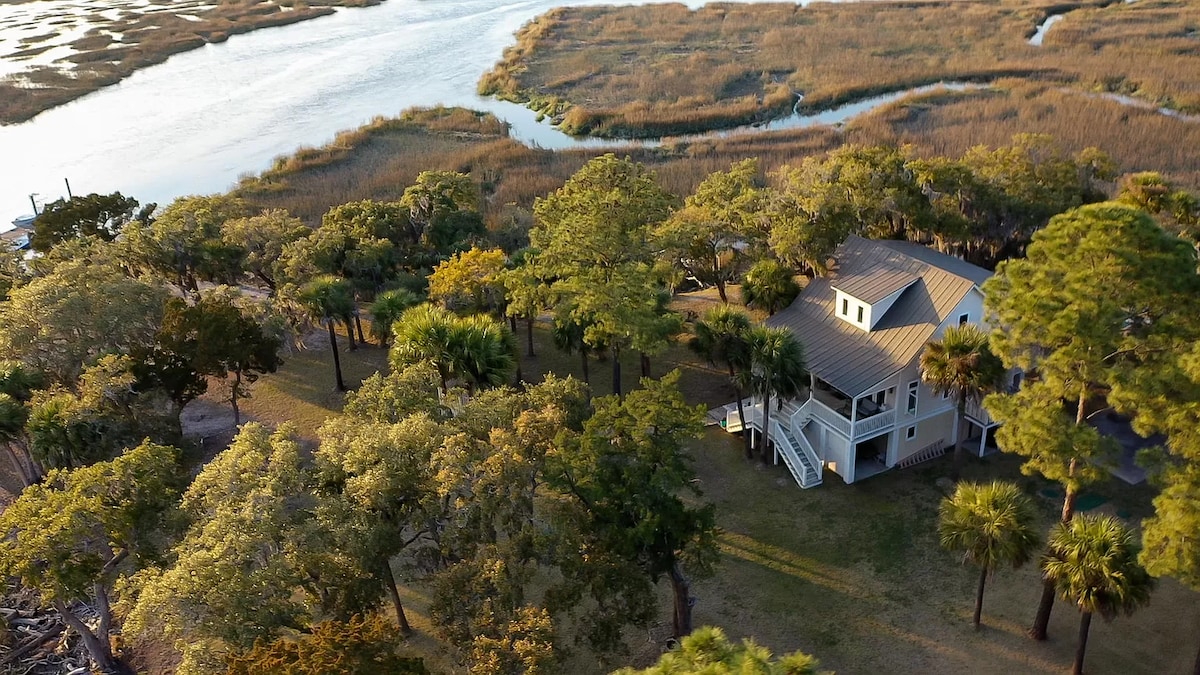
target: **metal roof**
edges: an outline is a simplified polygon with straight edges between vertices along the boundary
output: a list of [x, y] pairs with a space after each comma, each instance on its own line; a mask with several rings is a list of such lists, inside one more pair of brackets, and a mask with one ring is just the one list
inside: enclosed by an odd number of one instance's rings
[[841, 273], [832, 285], [835, 290], [839, 290], [861, 301], [872, 305], [905, 288], [918, 280], [917, 276], [909, 271], [895, 266], [882, 260], [863, 269]]
[[[904, 368], [919, 354], [936, 329], [970, 291], [992, 275], [988, 271], [959, 259], [910, 242], [874, 241], [852, 235], [835, 253], [836, 264], [828, 276], [813, 279], [792, 305], [767, 320], [766, 325], [790, 329], [804, 345], [808, 368], [818, 377], [850, 396], [857, 396]], [[868, 288], [877, 294], [890, 284], [894, 286], [902, 274], [916, 277], [868, 333], [835, 316], [834, 286], [849, 293], [843, 283]], [[890, 279], [878, 284], [879, 290], [861, 278], [872, 276], [873, 269]]]

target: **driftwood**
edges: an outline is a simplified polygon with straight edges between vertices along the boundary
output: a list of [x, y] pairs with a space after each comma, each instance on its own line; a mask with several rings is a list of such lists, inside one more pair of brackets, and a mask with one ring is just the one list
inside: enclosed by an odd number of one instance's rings
[[16, 661], [48, 641], [61, 635], [65, 629], [64, 625], [60, 623], [37, 636], [27, 641], [16, 649], [0, 659], [0, 666], [6, 666]]
[[[54, 609], [42, 607], [35, 593], [10, 584], [6, 589], [0, 585], [0, 675], [81, 675], [91, 672], [89, 657], [80, 640], [65, 624]], [[97, 620], [96, 612], [86, 605], [78, 603], [72, 609], [87, 623]]]

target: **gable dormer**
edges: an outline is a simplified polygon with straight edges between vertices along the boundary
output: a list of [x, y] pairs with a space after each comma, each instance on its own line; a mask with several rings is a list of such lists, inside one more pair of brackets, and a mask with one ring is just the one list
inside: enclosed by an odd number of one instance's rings
[[883, 262], [879, 262], [855, 273], [841, 276], [833, 284], [835, 308], [834, 315], [863, 331], [869, 331], [878, 325], [888, 310], [906, 289], [920, 279], [916, 275]]

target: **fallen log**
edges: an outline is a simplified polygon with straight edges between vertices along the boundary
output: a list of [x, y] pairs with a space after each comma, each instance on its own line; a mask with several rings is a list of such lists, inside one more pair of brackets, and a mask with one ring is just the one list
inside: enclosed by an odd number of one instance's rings
[[59, 624], [45, 632], [28, 640], [20, 646], [0, 659], [0, 666], [4, 666], [9, 664], [24, 656], [45, 643], [61, 634], [65, 629], [65, 625]]

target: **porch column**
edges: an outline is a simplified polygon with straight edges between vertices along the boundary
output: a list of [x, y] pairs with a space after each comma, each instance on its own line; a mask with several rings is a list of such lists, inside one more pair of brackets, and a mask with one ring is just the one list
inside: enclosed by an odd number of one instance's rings
[[857, 418], [857, 406], [860, 399], [852, 397], [851, 400], [850, 429], [850, 435], [852, 453], [854, 450], [854, 429]]

